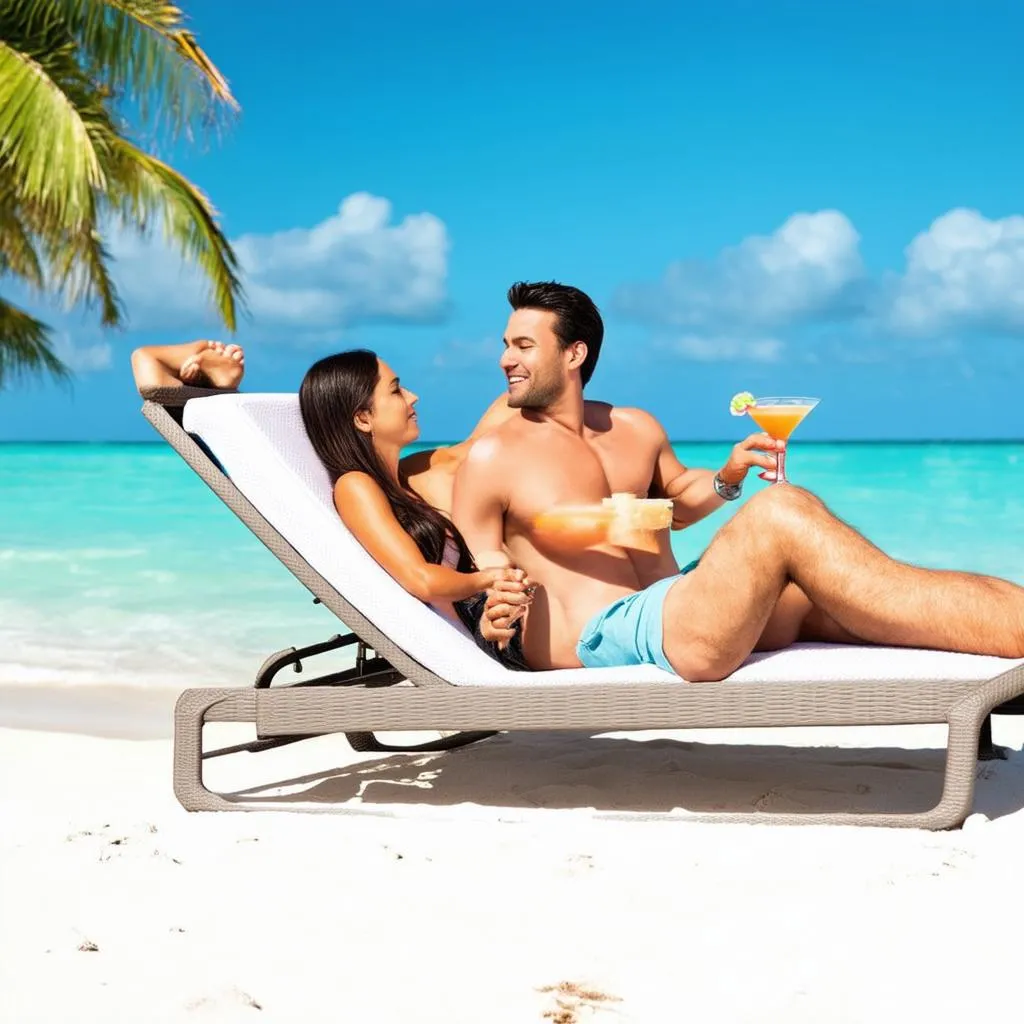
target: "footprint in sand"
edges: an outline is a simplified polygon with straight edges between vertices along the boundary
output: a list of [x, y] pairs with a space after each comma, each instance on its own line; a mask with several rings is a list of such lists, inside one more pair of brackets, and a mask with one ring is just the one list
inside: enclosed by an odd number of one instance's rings
[[612, 1009], [605, 1004], [621, 1002], [619, 998], [592, 988], [586, 988], [574, 982], [564, 981], [557, 984], [538, 988], [538, 992], [551, 995], [555, 1006], [542, 1013], [542, 1018], [555, 1024], [579, 1024], [581, 1010], [588, 1011], [587, 1017], [602, 1010]]
[[232, 1009], [245, 1008], [260, 1011], [264, 1008], [256, 999], [247, 992], [235, 986], [224, 989], [214, 993], [195, 998], [185, 1003], [185, 1009], [200, 1016], [210, 1019], [223, 1019], [224, 1013]]

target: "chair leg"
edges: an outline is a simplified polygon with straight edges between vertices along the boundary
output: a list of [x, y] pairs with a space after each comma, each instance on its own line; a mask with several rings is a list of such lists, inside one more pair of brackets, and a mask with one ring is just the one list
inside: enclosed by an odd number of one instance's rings
[[360, 752], [435, 752], [454, 749], [497, 735], [495, 731], [477, 731], [473, 732], [461, 732], [435, 740], [419, 744], [399, 745], [386, 744], [379, 741], [373, 732], [350, 732], [345, 734], [347, 740], [354, 751]]
[[231, 714], [222, 720], [256, 723], [254, 691], [250, 689], [238, 690], [204, 688], [187, 690], [182, 693], [175, 705], [173, 761], [173, 787], [176, 797], [187, 811], [244, 810], [246, 805], [232, 802], [206, 788], [203, 779], [202, 735], [206, 713], [215, 705], [226, 705], [224, 710]]
[[1008, 751], [1003, 747], [994, 744], [992, 736], [992, 717], [989, 713], [982, 725], [979, 737], [977, 760], [981, 761], [1004, 760], [1008, 759]]

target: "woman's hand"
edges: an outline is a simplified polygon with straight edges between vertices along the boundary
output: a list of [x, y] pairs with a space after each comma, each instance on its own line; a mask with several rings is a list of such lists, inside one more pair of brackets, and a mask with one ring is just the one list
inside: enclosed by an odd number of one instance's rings
[[526, 578], [523, 570], [510, 566], [497, 566], [479, 570], [475, 575], [474, 583], [478, 584], [477, 588], [478, 592], [488, 592], [497, 587], [508, 584], [512, 590], [521, 589], [521, 582]]
[[515, 635], [514, 624], [526, 611], [533, 600], [535, 586], [522, 570], [509, 568], [501, 570], [502, 575], [494, 580], [491, 586], [487, 588], [487, 596], [480, 623], [481, 634], [485, 640], [497, 643], [500, 649], [504, 649]]

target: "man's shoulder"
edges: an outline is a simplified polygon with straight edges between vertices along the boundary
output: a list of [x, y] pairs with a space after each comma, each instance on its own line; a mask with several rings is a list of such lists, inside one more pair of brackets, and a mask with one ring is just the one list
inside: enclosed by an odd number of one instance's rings
[[402, 472], [411, 477], [430, 471], [450, 460], [444, 458], [443, 449], [424, 449], [409, 454], [401, 458], [399, 465]]
[[468, 448], [465, 458], [465, 463], [478, 468], [503, 462], [506, 456], [524, 440], [521, 417], [515, 417], [490, 430], [484, 435], [471, 442], [467, 441]]
[[665, 434], [664, 428], [654, 415], [638, 407], [616, 406], [609, 403], [589, 400], [586, 403], [588, 420], [600, 421], [604, 420], [607, 428], [616, 428], [621, 431], [640, 434], [653, 440], [660, 440]]

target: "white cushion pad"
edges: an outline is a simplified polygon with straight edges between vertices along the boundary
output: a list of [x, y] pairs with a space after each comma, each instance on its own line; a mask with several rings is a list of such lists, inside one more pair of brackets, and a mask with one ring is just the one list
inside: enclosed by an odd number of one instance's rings
[[[367, 619], [426, 668], [455, 685], [553, 685], [585, 682], [622, 683], [678, 681], [678, 677], [653, 666], [514, 673], [496, 662], [438, 613], [409, 594], [369, 555], [347, 530], [334, 508], [330, 479], [306, 436], [296, 394], [228, 394], [190, 400], [185, 407], [184, 429], [201, 438], [239, 490], [298, 553]], [[726, 682], [890, 680], [894, 681], [985, 680], [1010, 668], [1018, 662], [997, 658], [898, 648], [799, 644], [780, 652], [753, 655]]]

